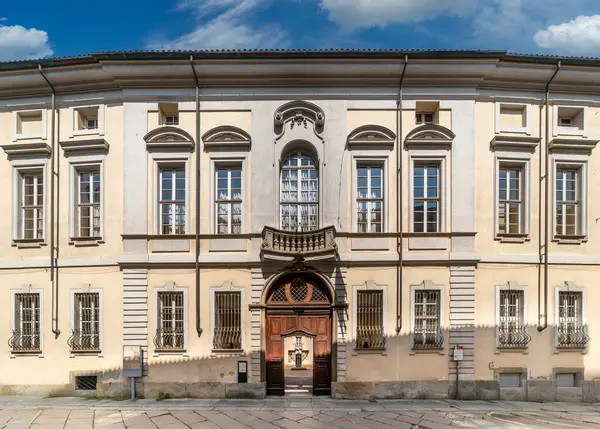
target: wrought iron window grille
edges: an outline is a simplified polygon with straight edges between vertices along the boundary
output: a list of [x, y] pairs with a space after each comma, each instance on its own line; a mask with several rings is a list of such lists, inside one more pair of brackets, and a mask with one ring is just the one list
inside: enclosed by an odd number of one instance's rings
[[383, 328], [383, 291], [357, 291], [357, 330], [356, 349], [365, 350], [370, 350], [385, 349], [386, 345], [386, 340]]
[[215, 319], [213, 337], [213, 350], [242, 350], [241, 309], [241, 292], [215, 292]]
[[185, 346], [184, 337], [185, 339], [184, 322], [184, 297], [183, 292], [173, 292], [158, 292], [158, 309], [157, 328], [153, 342], [156, 351], [175, 351], [184, 350]]

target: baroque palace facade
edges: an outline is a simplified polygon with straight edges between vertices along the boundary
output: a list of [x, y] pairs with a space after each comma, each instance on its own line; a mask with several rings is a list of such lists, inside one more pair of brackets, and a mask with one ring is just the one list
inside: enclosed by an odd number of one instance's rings
[[0, 200], [5, 202], [0, 227], [0, 298], [5, 307], [0, 325], [0, 394], [124, 396], [130, 392], [123, 356], [142, 348], [143, 372], [136, 380], [137, 393], [146, 397], [260, 397], [304, 392], [343, 398], [436, 398], [600, 401], [600, 323], [593, 302], [600, 302], [600, 201], [596, 200], [600, 183], [600, 60], [506, 54], [500, 51], [292, 51], [122, 52], [0, 64]]

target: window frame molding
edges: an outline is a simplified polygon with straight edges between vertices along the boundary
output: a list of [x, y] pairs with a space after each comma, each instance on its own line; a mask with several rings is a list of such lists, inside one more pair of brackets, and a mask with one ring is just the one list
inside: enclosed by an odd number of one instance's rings
[[[588, 106], [582, 105], [552, 104], [552, 135], [556, 137], [559, 136], [576, 136], [587, 137], [588, 135], [589, 123]], [[559, 108], [567, 108], [582, 109], [583, 119], [583, 129], [577, 129], [573, 127], [565, 127], [559, 126], [558, 121], [558, 112]]]
[[77, 288], [70, 288], [69, 292], [70, 300], [70, 331], [69, 335], [74, 331], [75, 325], [75, 294], [80, 293], [98, 293], [99, 313], [99, 352], [69, 350], [71, 357], [83, 355], [92, 355], [101, 358], [103, 357], [104, 349], [104, 299], [103, 288], [93, 288], [91, 284], [84, 284]]
[[587, 320], [587, 288], [583, 286], [579, 286], [571, 281], [566, 281], [561, 285], [554, 286], [554, 312], [553, 347], [554, 353], [580, 352], [582, 354], [586, 354], [589, 346], [589, 340], [583, 348], [577, 348], [567, 349], [559, 347], [558, 341], [559, 315], [559, 311], [560, 303], [559, 298], [560, 292], [578, 292], [582, 294], [582, 306], [581, 310], [582, 326], [585, 332], [588, 333]]
[[523, 294], [523, 324], [526, 329], [528, 329], [527, 308], [528, 310], [528, 289], [527, 285], [520, 285], [513, 281], [510, 281], [504, 284], [496, 285], [495, 290], [495, 298], [494, 302], [495, 312], [495, 325], [494, 332], [495, 350], [496, 354], [503, 352], [509, 352], [520, 351], [529, 349], [529, 343], [525, 349], [520, 348], [512, 349], [507, 349], [499, 347], [500, 306], [500, 299], [501, 291], [521, 291]]
[[[12, 119], [13, 123], [13, 131], [12, 140], [14, 141], [30, 139], [40, 139], [44, 140], [47, 139], [47, 108], [40, 108], [38, 109], [27, 109], [17, 110], [13, 111]], [[34, 112], [41, 112], [41, 129], [39, 134], [26, 134], [18, 133], [18, 117], [20, 113], [31, 113]]]
[[[552, 241], [561, 244], [580, 244], [588, 241], [588, 224], [589, 220], [588, 213], [588, 203], [589, 199], [588, 184], [588, 167], [589, 155], [578, 154], [552, 153], [552, 201], [553, 205], [552, 212]], [[556, 197], [556, 183], [557, 171], [560, 166], [570, 167], [577, 170], [578, 178], [579, 183], [575, 183], [580, 187], [578, 194], [576, 189], [576, 194], [579, 198], [579, 204], [580, 208], [578, 217], [576, 220], [579, 224], [577, 234], [572, 236], [565, 236], [556, 234], [556, 229], [557, 225], [556, 220], [557, 215], [556, 206], [557, 202]]]
[[[510, 243], [522, 243], [531, 240], [531, 154], [513, 151], [499, 151], [495, 153], [494, 164], [494, 240]], [[521, 194], [521, 223], [520, 228], [523, 230], [518, 234], [510, 234], [500, 233], [499, 228], [499, 211], [498, 207], [499, 201], [499, 181], [499, 173], [502, 165], [506, 165], [510, 167], [518, 167], [521, 171], [521, 182], [520, 186]]]
[[[162, 286], [156, 286], [152, 288], [152, 304], [151, 308], [152, 314], [152, 330], [150, 334], [149, 347], [152, 351], [152, 356], [157, 357], [163, 355], [180, 355], [187, 357], [190, 346], [189, 339], [189, 319], [188, 315], [189, 311], [189, 305], [188, 301], [189, 289], [187, 286], [178, 286], [175, 282], [171, 281], [166, 283]], [[183, 314], [184, 332], [183, 337], [184, 345], [183, 349], [177, 349], [172, 351], [168, 350], [156, 350], [154, 344], [153, 340], [156, 335], [158, 327], [158, 296], [159, 292], [183, 292]]]
[[[517, 133], [522, 134], [531, 135], [532, 111], [532, 105], [528, 103], [505, 102], [497, 101], [495, 104], [495, 134], [506, 133]], [[503, 106], [512, 107], [522, 107], [525, 115], [525, 126], [521, 127], [511, 128], [502, 126], [501, 117], [501, 109]]]
[[356, 347], [357, 327], [357, 315], [358, 303], [357, 301], [358, 291], [382, 291], [383, 306], [382, 323], [382, 333], [385, 339], [388, 333], [387, 325], [388, 313], [388, 284], [378, 284], [371, 280], [369, 280], [361, 285], [352, 285], [352, 309], [351, 318], [352, 332], [351, 336], [352, 340], [352, 355], [365, 354], [379, 354], [386, 357], [388, 353], [388, 348], [387, 341], [384, 349], [361, 349]]
[[[106, 156], [103, 154], [83, 154], [78, 156], [69, 155], [69, 205], [70, 209], [69, 218], [69, 244], [76, 246], [96, 246], [105, 242], [105, 237], [106, 233], [105, 226], [105, 189], [106, 185], [105, 162]], [[87, 168], [92, 169], [98, 166], [100, 177], [100, 233], [98, 237], [81, 237], [76, 229], [77, 221], [77, 208], [79, 196], [79, 173]]]
[[[47, 244], [48, 234], [48, 214], [50, 185], [48, 182], [49, 174], [48, 170], [50, 161], [47, 157], [39, 157], [27, 159], [11, 159], [12, 173], [12, 190], [11, 194], [12, 216], [12, 246], [20, 248], [38, 248]], [[43, 239], [25, 239], [22, 233], [21, 222], [21, 191], [22, 179], [21, 174], [29, 172], [41, 171], [43, 179]]]
[[[80, 136], [97, 135], [101, 136], [105, 134], [105, 104], [89, 104], [87, 105], [73, 106], [69, 107], [69, 138]], [[95, 129], [90, 129], [76, 130], [76, 124], [77, 122], [75, 116], [80, 109], [84, 109], [87, 108], [98, 108], [98, 127]]]
[[[409, 172], [408, 183], [409, 205], [408, 217], [409, 225], [408, 232], [421, 235], [444, 233], [448, 231], [448, 225], [450, 225], [448, 203], [451, 191], [449, 185], [451, 182], [451, 174], [449, 166], [449, 161], [450, 151], [446, 150], [432, 149], [409, 149]], [[438, 185], [439, 199], [439, 212], [438, 216], [439, 230], [435, 232], [414, 232], [414, 176], [415, 164], [426, 163], [439, 164], [439, 181]]]
[[[219, 286], [210, 286], [210, 323], [209, 327], [210, 331], [210, 344], [211, 356], [222, 356], [226, 355], [237, 356], [242, 356], [246, 351], [247, 342], [246, 339], [246, 286], [236, 286], [231, 282], [225, 282]], [[241, 332], [242, 348], [239, 350], [217, 350], [213, 348], [214, 342], [215, 316], [215, 296], [217, 292], [240, 292]]]
[[[152, 162], [152, 230], [154, 235], [158, 235], [176, 238], [190, 233], [191, 211], [191, 178], [190, 174], [191, 164], [190, 158], [191, 156], [189, 152], [151, 152]], [[160, 222], [161, 212], [159, 208], [160, 178], [160, 172], [161, 168], [167, 168], [171, 166], [174, 167], [180, 166], [184, 166], [185, 176], [185, 207], [186, 211], [185, 216], [185, 230], [184, 234], [162, 234], [160, 226]]]
[[444, 356], [447, 344], [449, 344], [449, 339], [444, 337], [441, 350], [436, 348], [431, 350], [414, 348], [415, 318], [415, 292], [422, 290], [432, 290], [439, 291], [440, 295], [440, 315], [439, 319], [440, 323], [440, 328], [443, 332], [446, 327], [446, 322], [445, 318], [446, 314], [445, 310], [446, 296], [446, 286], [434, 284], [434, 282], [430, 280], [425, 280], [421, 283], [416, 285], [414, 284], [410, 285], [409, 290], [410, 295], [409, 306], [410, 304], [409, 311], [410, 322], [409, 329], [409, 342], [410, 350], [409, 355], [413, 355], [419, 353], [430, 353], [434, 352]]
[[362, 151], [352, 150], [351, 193], [352, 215], [351, 213], [352, 227], [352, 232], [358, 233], [357, 197], [358, 197], [357, 187], [358, 183], [358, 177], [357, 177], [359, 165], [378, 166], [382, 167], [383, 190], [382, 194], [383, 198], [383, 209], [382, 213], [383, 219], [381, 233], [374, 233], [368, 232], [369, 235], [376, 235], [390, 231], [390, 223], [389, 225], [390, 211], [389, 205], [390, 198], [389, 191], [390, 187], [389, 180], [389, 150], [384, 150], [378, 151], [376, 150]]
[[[249, 226], [250, 220], [250, 215], [246, 210], [249, 192], [248, 187], [251, 181], [248, 177], [248, 165], [246, 153], [241, 152], [223, 154], [210, 154], [210, 161], [209, 196], [210, 206], [209, 204], [210, 233], [218, 236], [219, 238], [224, 237], [238, 237], [243, 234], [247, 234], [251, 230]], [[240, 234], [218, 234], [216, 225], [217, 221], [216, 210], [216, 173], [219, 167], [232, 167], [239, 166], [242, 171], [241, 175], [242, 197], [242, 222]]]
[[15, 329], [16, 318], [15, 307], [16, 294], [26, 293], [27, 294], [39, 294], [39, 299], [40, 307], [39, 320], [40, 330], [39, 334], [40, 338], [40, 349], [39, 353], [31, 352], [21, 352], [15, 351], [9, 347], [11, 359], [17, 356], [26, 355], [35, 355], [43, 359], [44, 349], [44, 301], [43, 297], [44, 293], [44, 288], [34, 288], [32, 284], [25, 284], [18, 288], [10, 288], [10, 336]]

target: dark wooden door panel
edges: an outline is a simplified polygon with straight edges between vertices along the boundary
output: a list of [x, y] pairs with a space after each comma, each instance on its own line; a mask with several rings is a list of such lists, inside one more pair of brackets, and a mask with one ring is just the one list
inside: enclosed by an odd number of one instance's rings
[[278, 396], [283, 396], [285, 393], [285, 381], [283, 360], [278, 360], [274, 361], [267, 361], [267, 395]]
[[327, 396], [331, 395], [331, 355], [325, 355], [321, 356], [315, 356], [313, 370], [313, 394], [316, 396]]

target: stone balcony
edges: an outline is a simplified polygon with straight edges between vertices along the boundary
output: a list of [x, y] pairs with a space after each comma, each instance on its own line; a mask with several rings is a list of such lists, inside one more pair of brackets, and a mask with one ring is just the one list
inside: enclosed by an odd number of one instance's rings
[[337, 255], [336, 231], [334, 226], [329, 226], [321, 229], [309, 231], [299, 231], [295, 232], [279, 230], [265, 225], [262, 235], [263, 240], [261, 248], [261, 256], [262, 260], [289, 261], [300, 258], [307, 261], [314, 260], [329, 260], [336, 259]]

